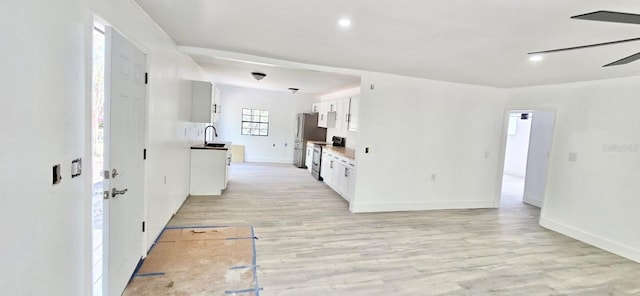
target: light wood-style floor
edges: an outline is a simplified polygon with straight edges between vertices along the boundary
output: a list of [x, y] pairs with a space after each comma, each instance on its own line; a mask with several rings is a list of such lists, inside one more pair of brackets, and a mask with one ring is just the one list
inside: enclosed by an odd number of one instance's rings
[[312, 179], [308, 171], [289, 165], [234, 163], [231, 168], [229, 187], [221, 197], [191, 197], [170, 222], [170, 226], [213, 225], [255, 225], [259, 285], [264, 288], [260, 295], [545, 295], [640, 295], [640, 264], [631, 261], [538, 226], [539, 209], [505, 197], [501, 209], [456, 210], [359, 214], [350, 213], [346, 202], [323, 183]]

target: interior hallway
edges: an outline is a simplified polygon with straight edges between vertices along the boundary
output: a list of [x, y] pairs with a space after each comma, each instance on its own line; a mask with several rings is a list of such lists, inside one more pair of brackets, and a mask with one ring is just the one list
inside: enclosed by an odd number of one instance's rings
[[345, 201], [326, 185], [311, 178], [308, 171], [288, 165], [235, 163], [231, 167], [229, 187], [221, 197], [193, 197], [188, 199], [182, 208], [170, 222], [169, 226], [214, 225], [254, 225], [256, 233], [258, 277], [262, 295], [431, 295], [443, 294], [464, 295], [473, 294], [512, 295], [619, 295], [640, 294], [637, 276], [640, 272], [639, 264], [543, 228], [538, 225], [539, 209], [504, 197], [501, 209], [451, 210], [362, 214], [351, 214]]

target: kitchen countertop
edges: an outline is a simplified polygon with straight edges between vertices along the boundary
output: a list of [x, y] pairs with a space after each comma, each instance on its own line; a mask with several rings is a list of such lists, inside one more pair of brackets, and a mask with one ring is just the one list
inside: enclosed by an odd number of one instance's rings
[[348, 158], [352, 160], [355, 160], [355, 150], [350, 148], [332, 146], [332, 142], [316, 141], [307, 141], [308, 144], [326, 144], [324, 145], [323, 146], [323, 150], [328, 150], [338, 154], [341, 156]]
[[219, 141], [221, 142], [211, 142], [214, 143], [226, 144], [222, 147], [213, 147], [205, 146], [204, 143], [191, 146], [191, 149], [216, 150], [229, 150], [231, 145], [231, 142], [225, 142]]

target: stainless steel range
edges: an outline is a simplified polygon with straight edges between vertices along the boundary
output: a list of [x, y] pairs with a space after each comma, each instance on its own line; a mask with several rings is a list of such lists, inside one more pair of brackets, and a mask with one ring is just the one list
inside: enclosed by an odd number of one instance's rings
[[313, 147], [312, 165], [312, 169], [311, 173], [314, 178], [318, 180], [323, 180], [320, 174], [321, 165], [322, 147], [327, 144], [314, 144]]
[[[323, 180], [320, 174], [321, 169], [322, 157], [322, 147], [328, 145], [325, 143], [321, 144], [316, 142], [313, 147], [312, 169], [311, 173], [314, 178], [318, 180]], [[346, 138], [333, 136], [332, 139], [332, 146], [339, 147], [345, 147], [346, 142]]]

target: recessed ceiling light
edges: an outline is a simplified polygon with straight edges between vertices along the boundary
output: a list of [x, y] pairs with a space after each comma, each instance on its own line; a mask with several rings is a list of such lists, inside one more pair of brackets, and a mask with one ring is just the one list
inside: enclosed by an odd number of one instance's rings
[[533, 62], [537, 62], [543, 60], [543, 56], [538, 54], [539, 55], [533, 55], [529, 57], [529, 60]]
[[351, 23], [352, 22], [348, 19], [340, 19], [338, 23], [341, 27], [350, 27]]

